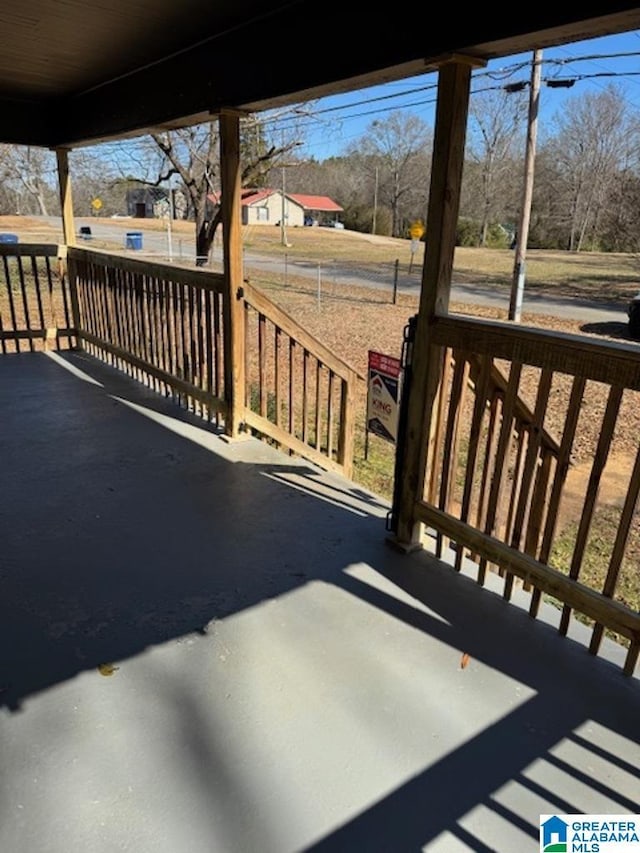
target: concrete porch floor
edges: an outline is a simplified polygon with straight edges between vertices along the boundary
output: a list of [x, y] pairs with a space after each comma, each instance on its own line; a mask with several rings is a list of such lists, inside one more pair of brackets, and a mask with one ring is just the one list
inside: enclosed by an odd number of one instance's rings
[[336, 851], [538, 851], [539, 815], [553, 813], [640, 814], [640, 691], [637, 679], [621, 675], [622, 651], [609, 642], [598, 660], [588, 655], [576, 624], [569, 640], [557, 635], [557, 611], [545, 610], [540, 621], [423, 552], [403, 556], [385, 544], [385, 503], [351, 483], [250, 439], [230, 444], [203, 423], [119, 373], [80, 353], [6, 355], [0, 358], [0, 586], [0, 756], [0, 853], [332, 853]]

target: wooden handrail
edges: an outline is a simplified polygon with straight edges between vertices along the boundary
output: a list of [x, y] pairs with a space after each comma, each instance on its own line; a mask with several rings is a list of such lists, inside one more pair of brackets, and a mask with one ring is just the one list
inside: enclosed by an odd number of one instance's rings
[[246, 282], [243, 286], [243, 297], [252, 308], [265, 315], [284, 332], [292, 338], [301, 346], [313, 353], [321, 362], [343, 380], [348, 381], [357, 379], [365, 381], [365, 377], [349, 364], [335, 355], [328, 347], [308, 332], [295, 320], [267, 297], [251, 285]]
[[25, 243], [0, 243], [0, 257], [12, 256], [31, 257], [59, 257], [63, 255], [66, 247], [53, 244]]
[[460, 315], [449, 315], [437, 318], [432, 329], [432, 341], [436, 344], [467, 350], [544, 369], [548, 369], [612, 385], [617, 385], [640, 391], [640, 349], [637, 345], [596, 340], [583, 336], [538, 329], [494, 320], [474, 319]]
[[220, 273], [194, 268], [188, 268], [155, 262], [151, 263], [143, 259], [120, 256], [98, 250], [89, 250], [77, 247], [68, 247], [68, 256], [69, 260], [75, 260], [107, 267], [111, 269], [139, 274], [151, 278], [167, 279], [177, 284], [190, 285], [213, 292], [222, 293], [224, 285], [224, 276]]
[[597, 621], [602, 621], [611, 628], [634, 641], [640, 641], [640, 615], [621, 603], [614, 601], [514, 548], [433, 506], [421, 501], [416, 504], [421, 521], [442, 531], [455, 540], [464, 542], [476, 553], [480, 554], [487, 560], [499, 564], [528, 583], [537, 586], [540, 590], [561, 600]]

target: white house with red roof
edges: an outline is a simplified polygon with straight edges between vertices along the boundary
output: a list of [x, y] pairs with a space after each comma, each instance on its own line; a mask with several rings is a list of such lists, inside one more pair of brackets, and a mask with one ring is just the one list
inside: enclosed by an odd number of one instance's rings
[[[243, 189], [241, 203], [243, 224], [265, 224], [280, 225], [283, 216], [286, 225], [291, 227], [307, 225], [333, 225], [339, 221], [343, 208], [327, 196], [289, 193], [283, 194], [280, 189]], [[213, 205], [219, 204], [219, 193], [208, 196]]]

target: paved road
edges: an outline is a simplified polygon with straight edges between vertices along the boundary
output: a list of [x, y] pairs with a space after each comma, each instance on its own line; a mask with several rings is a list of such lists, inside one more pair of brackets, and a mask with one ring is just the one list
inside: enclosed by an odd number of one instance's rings
[[[253, 269], [285, 277], [289, 275], [305, 277], [317, 281], [348, 286], [367, 287], [388, 292], [391, 299], [393, 292], [394, 269], [391, 265], [386, 273], [359, 272], [337, 264], [319, 265], [309, 261], [293, 261], [245, 252], [244, 261], [246, 271]], [[576, 298], [556, 297], [527, 292], [525, 287], [522, 313], [544, 314], [562, 319], [576, 320], [595, 327], [606, 326], [600, 330], [604, 333], [624, 336], [627, 323], [626, 302], [594, 302]], [[93, 237], [120, 245], [126, 252], [140, 257], [153, 256], [167, 260], [169, 256], [169, 240], [166, 232], [146, 231], [139, 220], [132, 220], [130, 230], [143, 232], [142, 250], [125, 249], [125, 230], [120, 223], [90, 219], [76, 220], [78, 229], [84, 225], [91, 226]], [[453, 282], [451, 299], [456, 302], [508, 309], [509, 293], [504, 288]], [[192, 258], [195, 250], [193, 238], [173, 234], [171, 243], [173, 260]], [[417, 294], [420, 287], [420, 271], [415, 269], [410, 276], [405, 270], [398, 277], [398, 293]], [[222, 261], [219, 249], [215, 249], [211, 261], [212, 268], [220, 269]], [[59, 225], [60, 219], [50, 217], [51, 224]]]

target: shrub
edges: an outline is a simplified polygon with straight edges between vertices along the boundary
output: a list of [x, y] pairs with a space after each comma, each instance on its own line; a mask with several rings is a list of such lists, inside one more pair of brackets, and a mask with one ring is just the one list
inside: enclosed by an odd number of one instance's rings
[[478, 247], [480, 244], [480, 231], [478, 222], [474, 220], [466, 218], [459, 218], [456, 230], [456, 245], [467, 247]]

